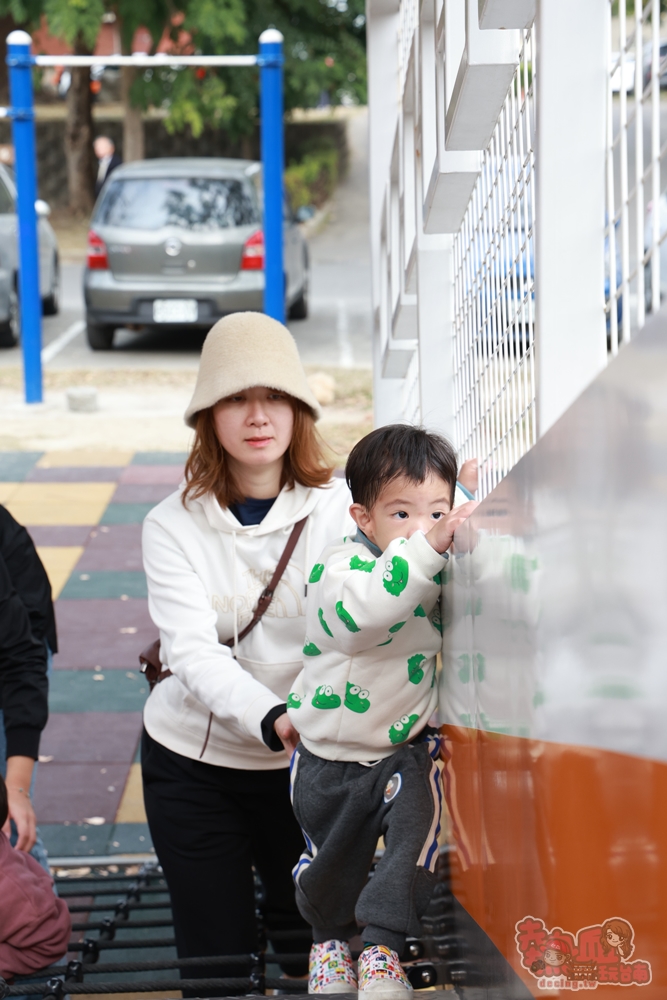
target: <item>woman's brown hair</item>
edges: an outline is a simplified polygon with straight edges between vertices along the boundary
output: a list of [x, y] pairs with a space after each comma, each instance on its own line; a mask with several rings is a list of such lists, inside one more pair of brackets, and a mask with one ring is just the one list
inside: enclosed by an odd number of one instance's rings
[[[201, 411], [197, 414], [194, 443], [185, 466], [186, 486], [182, 495], [182, 502], [185, 507], [189, 499], [195, 499], [207, 493], [213, 493], [222, 508], [226, 508], [245, 499], [241, 493], [228, 466], [226, 454], [216, 435], [212, 406]], [[294, 418], [291, 442], [283, 458], [283, 467], [281, 487], [293, 488], [295, 482], [307, 487], [321, 487], [330, 481], [334, 468], [327, 460], [324, 443], [317, 431], [311, 411], [304, 403], [292, 397], [288, 397], [293, 410]]]

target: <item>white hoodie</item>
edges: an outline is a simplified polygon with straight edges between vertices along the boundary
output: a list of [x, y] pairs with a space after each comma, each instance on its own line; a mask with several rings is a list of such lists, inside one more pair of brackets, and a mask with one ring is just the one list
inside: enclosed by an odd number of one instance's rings
[[[283, 489], [261, 524], [242, 526], [230, 511], [222, 508], [211, 494], [190, 502], [187, 510], [182, 506], [180, 489], [150, 511], [143, 526], [143, 556], [148, 585], [149, 612], [160, 633], [162, 661], [174, 674], [155, 687], [146, 704], [143, 723], [152, 738], [172, 751], [207, 763], [241, 769], [278, 769], [288, 766], [287, 755], [270, 751], [262, 741], [261, 722], [270, 710], [284, 702], [302, 663], [306, 608], [305, 585], [313, 554], [321, 551], [328, 539], [354, 527], [347, 511], [351, 500], [345, 482], [335, 479], [328, 487]], [[307, 515], [308, 520], [271, 603], [261, 621], [234, 651], [219, 643], [237, 635], [250, 620], [258, 598], [272, 576], [295, 523]], [[200, 758], [212, 712], [211, 729], [204, 753]]]
[[447, 557], [436, 553], [422, 532], [417, 532], [408, 539], [395, 538], [377, 558], [357, 537], [346, 538], [326, 548], [310, 574], [304, 668], [287, 700], [289, 718], [300, 733], [303, 746], [317, 756], [331, 760], [369, 762], [387, 757], [425, 727], [438, 702], [435, 680], [436, 656], [442, 645], [442, 627], [440, 614], [441, 574]]

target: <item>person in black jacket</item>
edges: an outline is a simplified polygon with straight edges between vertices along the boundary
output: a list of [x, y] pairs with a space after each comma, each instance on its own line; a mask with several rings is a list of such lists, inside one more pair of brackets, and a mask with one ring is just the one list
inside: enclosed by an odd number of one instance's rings
[[0, 506], [0, 703], [2, 710], [6, 748], [6, 778], [10, 819], [14, 822], [18, 836], [16, 847], [30, 852], [36, 840], [36, 819], [30, 796], [30, 791], [35, 763], [38, 757], [40, 737], [48, 718], [48, 686], [47, 671], [49, 650], [56, 652], [57, 640], [50, 585], [46, 573], [27, 531], [19, 525], [4, 507]]
[[106, 136], [100, 136], [95, 139], [93, 146], [98, 162], [98, 171], [95, 182], [95, 197], [97, 198], [102, 188], [112, 172], [122, 163], [122, 159], [115, 151], [115, 146], [112, 140]]

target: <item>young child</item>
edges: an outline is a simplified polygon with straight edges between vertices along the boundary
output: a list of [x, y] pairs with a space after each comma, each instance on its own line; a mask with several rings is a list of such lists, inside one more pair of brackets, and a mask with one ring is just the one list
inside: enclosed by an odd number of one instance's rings
[[[71, 928], [71, 919], [65, 902], [53, 893], [53, 881], [36, 860], [22, 850], [13, 848], [4, 833], [0, 832], [0, 975], [6, 979], [18, 974], [25, 974], [42, 969], [62, 958], [66, 954]], [[0, 775], [0, 831], [8, 816], [7, 792], [4, 781]]]
[[[341, 993], [359, 989], [359, 995], [385, 1000], [408, 997], [412, 989], [399, 963], [406, 936], [420, 934], [419, 920], [430, 900], [437, 857], [441, 802], [437, 732], [427, 727], [437, 702], [436, 655], [441, 648], [440, 579], [455, 528], [473, 511], [474, 502], [451, 511], [457, 474], [456, 456], [450, 444], [440, 436], [410, 426], [396, 425], [374, 430], [353, 448], [345, 472], [354, 499], [350, 512], [358, 527], [356, 534], [328, 546], [310, 572], [304, 668], [287, 700], [289, 718], [302, 737], [291, 763], [293, 807], [307, 844], [294, 870], [298, 906], [315, 934], [310, 963], [309, 993]], [[347, 942], [360, 925], [365, 946], [355, 975]], [[370, 880], [369, 872], [380, 834], [386, 849]]]

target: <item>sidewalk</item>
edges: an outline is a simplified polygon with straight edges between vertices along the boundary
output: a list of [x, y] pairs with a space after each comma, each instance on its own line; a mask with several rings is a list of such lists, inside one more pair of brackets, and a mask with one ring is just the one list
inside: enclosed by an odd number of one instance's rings
[[[183, 414], [191, 397], [196, 377], [196, 370], [141, 369], [47, 370], [45, 376], [45, 402], [25, 405], [19, 369], [5, 369], [0, 372], [0, 451], [53, 451], [79, 449], [99, 449], [188, 451], [193, 433], [183, 424]], [[372, 380], [370, 370], [307, 366], [309, 377], [323, 372], [334, 378], [337, 398], [326, 407], [317, 428], [334, 451], [337, 464], [342, 465], [352, 445], [372, 428]], [[91, 413], [71, 412], [67, 405], [66, 389], [79, 386], [97, 387], [99, 411]]]

